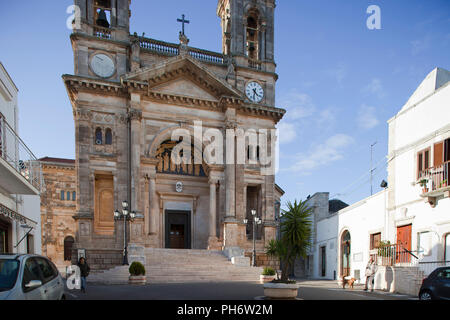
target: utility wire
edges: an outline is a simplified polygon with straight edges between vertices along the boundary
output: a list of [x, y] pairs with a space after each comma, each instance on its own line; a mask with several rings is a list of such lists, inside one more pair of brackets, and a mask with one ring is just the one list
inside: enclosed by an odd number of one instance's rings
[[[344, 192], [349, 189], [354, 185], [358, 183], [358, 188], [365, 183], [370, 181], [370, 176], [372, 171], [372, 175], [376, 170], [382, 169], [387, 165], [387, 161], [385, 156], [379, 160], [375, 165], [374, 168], [371, 168], [361, 176], [354, 181], [346, 187], [340, 192], [333, 194], [334, 195], [329, 198], [332, 199], [337, 196], [344, 196], [349, 194], [348, 192]], [[378, 167], [379, 165], [383, 163], [384, 162], [383, 166], [379, 168]]]

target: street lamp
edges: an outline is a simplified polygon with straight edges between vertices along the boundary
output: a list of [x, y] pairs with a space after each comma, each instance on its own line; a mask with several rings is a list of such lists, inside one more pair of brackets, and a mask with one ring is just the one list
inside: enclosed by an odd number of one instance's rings
[[124, 225], [124, 239], [123, 260], [123, 265], [128, 265], [127, 246], [126, 224], [126, 221], [133, 221], [133, 220], [136, 216], [136, 212], [133, 211], [129, 212], [128, 207], [128, 202], [123, 200], [122, 205], [122, 212], [115, 210], [113, 214], [114, 215], [114, 219], [118, 221], [122, 219], [123, 219]]
[[[262, 220], [258, 217], [256, 215], [256, 210], [251, 210], [251, 213], [253, 217], [253, 245], [252, 264], [255, 268], [256, 266], [256, 225], [260, 225], [262, 222]], [[245, 219], [243, 220], [244, 224], [248, 224], [248, 219]]]

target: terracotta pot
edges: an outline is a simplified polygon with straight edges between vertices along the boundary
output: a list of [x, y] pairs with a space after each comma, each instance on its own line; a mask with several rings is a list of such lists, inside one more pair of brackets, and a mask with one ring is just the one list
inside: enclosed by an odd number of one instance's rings
[[270, 282], [274, 280], [275, 278], [275, 274], [274, 276], [268, 275], [260, 275], [260, 283], [262, 283], [262, 284]]
[[140, 276], [130, 276], [129, 279], [129, 284], [138, 285], [142, 285], [146, 284], [146, 276], [142, 276], [142, 275]]
[[274, 299], [294, 299], [297, 297], [298, 293], [299, 285], [297, 284], [272, 283], [267, 283], [265, 284], [264, 285], [264, 294], [267, 298]]
[[428, 193], [428, 188], [423, 188], [423, 193]]

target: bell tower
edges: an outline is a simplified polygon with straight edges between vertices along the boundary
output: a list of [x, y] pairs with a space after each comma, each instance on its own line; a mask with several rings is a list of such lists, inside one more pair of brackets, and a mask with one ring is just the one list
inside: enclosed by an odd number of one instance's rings
[[109, 80], [119, 80], [120, 76], [129, 70], [127, 54], [127, 50], [130, 42], [129, 25], [130, 17], [130, 8], [131, 0], [74, 0], [74, 3], [80, 15], [80, 25], [73, 24], [73, 31], [71, 38], [74, 55], [75, 75], [106, 79]]
[[229, 56], [237, 57], [238, 64], [245, 64], [247, 58], [247, 63], [274, 63], [274, 20], [275, 0], [218, 0], [217, 14], [221, 19], [223, 34], [223, 53]]

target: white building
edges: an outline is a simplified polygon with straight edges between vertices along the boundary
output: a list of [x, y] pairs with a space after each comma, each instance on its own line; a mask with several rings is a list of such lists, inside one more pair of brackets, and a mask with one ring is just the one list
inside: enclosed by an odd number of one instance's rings
[[316, 232], [312, 259], [313, 263], [311, 276], [315, 278], [333, 279], [337, 273], [337, 280], [347, 275], [357, 278], [361, 284], [365, 282], [365, 267], [370, 256], [380, 257], [378, 248], [381, 241], [389, 241], [391, 245], [388, 253], [378, 259], [379, 266], [375, 279], [376, 288], [404, 293], [417, 294], [422, 279], [435, 268], [450, 260], [450, 188], [449, 184], [450, 144], [450, 72], [437, 67], [427, 76], [397, 115], [388, 121], [389, 129], [388, 184], [386, 189], [376, 194], [315, 222]]
[[16, 86], [2, 64], [0, 62], [0, 253], [41, 253], [40, 193], [41, 183], [41, 177], [40, 166], [33, 154], [20, 138], [18, 134], [18, 90]]

